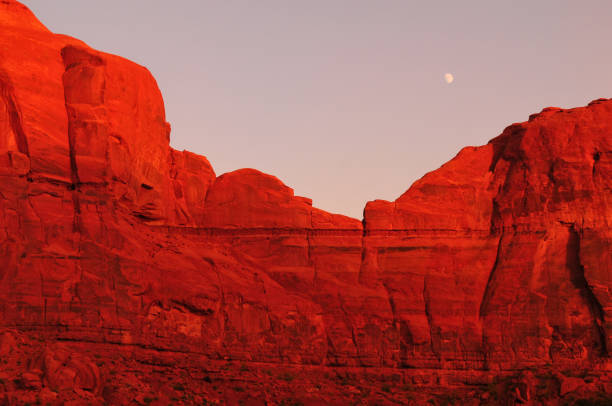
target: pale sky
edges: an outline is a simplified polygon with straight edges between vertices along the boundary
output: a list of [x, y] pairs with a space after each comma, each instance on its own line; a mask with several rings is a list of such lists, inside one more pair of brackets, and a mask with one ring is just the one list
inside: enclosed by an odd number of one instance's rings
[[[463, 146], [484, 144], [511, 123], [527, 120], [528, 115], [548, 106], [575, 107], [601, 97], [612, 97], [612, 1], [528, 1], [290, 0], [170, 0], [24, 0], [50, 30], [77, 37], [96, 49], [123, 56], [147, 67], [156, 78], [164, 96], [168, 121], [172, 124], [171, 145], [207, 156], [218, 175], [238, 168], [253, 167], [276, 176], [302, 196], [310, 197], [317, 208], [361, 218], [366, 201], [377, 199], [394, 200], [417, 179], [452, 158]], [[451, 85], [444, 80], [446, 72], [455, 76]]]

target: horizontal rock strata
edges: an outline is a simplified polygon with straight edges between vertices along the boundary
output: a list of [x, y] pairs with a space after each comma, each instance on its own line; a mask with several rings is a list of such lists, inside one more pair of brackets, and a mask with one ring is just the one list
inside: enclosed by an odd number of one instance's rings
[[[163, 358], [180, 354], [197, 359], [319, 368], [373, 370], [464, 371], [465, 381], [474, 375], [552, 366], [558, 369], [607, 371], [612, 344], [612, 226], [612, 101], [600, 99], [581, 109], [547, 108], [524, 123], [514, 124], [484, 146], [464, 148], [453, 160], [423, 177], [394, 202], [378, 200], [366, 204], [363, 221], [321, 211], [275, 177], [248, 168], [217, 176], [206, 157], [170, 148], [162, 95], [147, 69], [119, 57], [93, 50], [78, 40], [49, 32], [25, 7], [13, 0], [2, 0], [0, 6], [0, 324], [4, 330], [5, 353], [15, 340], [43, 339], [48, 345], [25, 366], [14, 368], [24, 385], [12, 389], [53, 395], [64, 388], [77, 388], [82, 399], [101, 399], [110, 376], [80, 351], [67, 350], [61, 343], [153, 351]], [[578, 390], [577, 382], [563, 381], [565, 386]]]

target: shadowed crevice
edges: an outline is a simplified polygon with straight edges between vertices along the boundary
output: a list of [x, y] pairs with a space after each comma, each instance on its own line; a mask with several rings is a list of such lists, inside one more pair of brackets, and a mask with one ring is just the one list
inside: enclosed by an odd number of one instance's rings
[[601, 356], [608, 356], [608, 350], [606, 340], [606, 335], [604, 327], [604, 312], [603, 307], [592, 290], [585, 276], [585, 271], [580, 259], [580, 235], [572, 224], [569, 228], [570, 233], [567, 246], [566, 255], [566, 259], [570, 272], [570, 278], [571, 282], [578, 290], [587, 303], [591, 315], [593, 320], [593, 325], [599, 342], [601, 347]]
[[488, 305], [494, 292], [495, 286], [496, 285], [495, 280], [497, 276], [497, 269], [499, 265], [501, 258], [502, 247], [502, 243], [504, 235], [502, 231], [499, 237], [495, 260], [491, 269], [485, 288], [479, 309], [479, 317], [482, 318], [486, 316], [488, 312]]
[[26, 156], [30, 157], [28, 141], [22, 124], [22, 116], [15, 98], [13, 86], [8, 78], [4, 73], [0, 71], [0, 97], [4, 102], [6, 106], [9, 118], [9, 124], [15, 136], [15, 140], [17, 145], [18, 151]]

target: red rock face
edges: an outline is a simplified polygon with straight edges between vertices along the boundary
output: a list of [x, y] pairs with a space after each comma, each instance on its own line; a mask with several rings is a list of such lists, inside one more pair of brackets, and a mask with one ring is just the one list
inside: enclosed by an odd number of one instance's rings
[[612, 101], [600, 100], [577, 110], [546, 109], [525, 123], [514, 124], [485, 146], [465, 148], [450, 162], [420, 179], [395, 202], [375, 201], [367, 204], [362, 221], [321, 211], [276, 178], [248, 168], [217, 176], [205, 157], [170, 149], [162, 96], [148, 70], [124, 59], [93, 50], [76, 39], [50, 33], [21, 3], [4, 0], [0, 2], [0, 363], [0, 403], [147, 404], [312, 404], [460, 402], [478, 404], [571, 400], [612, 391], [608, 376], [612, 346], [611, 248], [612, 190]]

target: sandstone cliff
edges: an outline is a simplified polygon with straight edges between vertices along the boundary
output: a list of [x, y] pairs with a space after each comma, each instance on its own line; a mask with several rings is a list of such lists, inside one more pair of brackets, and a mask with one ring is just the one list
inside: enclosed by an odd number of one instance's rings
[[612, 227], [612, 101], [598, 100], [581, 109], [544, 109], [524, 123], [514, 124], [483, 147], [466, 147], [450, 162], [423, 177], [394, 202], [368, 202], [362, 221], [318, 210], [275, 177], [248, 168], [217, 176], [206, 157], [171, 149], [161, 94], [148, 70], [127, 60], [91, 49], [81, 41], [49, 32], [23, 5], [11, 0], [0, 0], [0, 337], [0, 398], [9, 405], [27, 401], [126, 404], [159, 402], [280, 404], [284, 400], [307, 404], [365, 402], [416, 402], [453, 396], [485, 404], [529, 398], [531, 402], [612, 391], [608, 376], [612, 334]]

